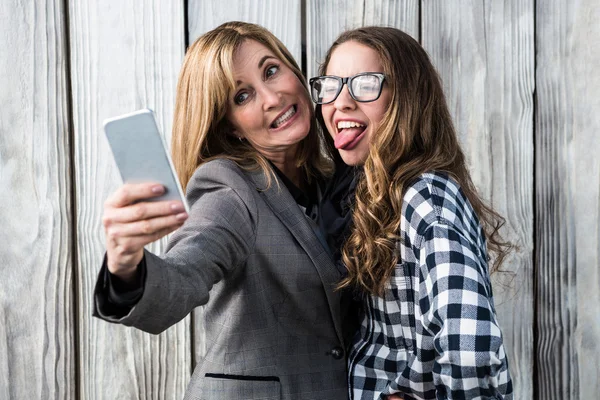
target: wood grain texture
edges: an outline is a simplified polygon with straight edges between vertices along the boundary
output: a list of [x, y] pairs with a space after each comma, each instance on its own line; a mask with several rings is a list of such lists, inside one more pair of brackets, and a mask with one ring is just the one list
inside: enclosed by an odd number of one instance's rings
[[534, 59], [534, 2], [530, 0], [513, 2], [475, 1], [456, 1], [422, 2], [422, 40], [442, 78], [450, 109], [466, 155], [474, 182], [480, 193], [508, 221], [501, 234], [517, 247], [501, 268], [505, 271], [493, 275], [495, 303], [508, 352], [510, 368], [515, 388], [515, 399], [533, 399], [533, 326], [534, 320], [533, 287], [533, 127]]
[[537, 239], [536, 244], [538, 264], [537, 279], [538, 312], [537, 317], [539, 336], [537, 351], [538, 366], [537, 387], [538, 399], [580, 399], [597, 398], [600, 391], [600, 305], [600, 164], [597, 153], [600, 148], [600, 96], [600, 77], [597, 72], [600, 59], [598, 44], [600, 40], [600, 4], [595, 0], [564, 1], [536, 2], [536, 76], [537, 98], [536, 121], [536, 193]]
[[[157, 0], [144, 2], [130, 0], [115, 2], [99, 2], [91, 0], [74, 0], [69, 2], [75, 145], [75, 173], [76, 179], [79, 289], [78, 293], [80, 340], [80, 399], [181, 399], [190, 377], [191, 359], [189, 317], [158, 336], [152, 336], [132, 328], [107, 323], [91, 316], [93, 286], [102, 261], [104, 249], [104, 237], [101, 221], [104, 201], [121, 183], [102, 129], [102, 120], [148, 106], [155, 111], [160, 128], [169, 144], [175, 95], [176, 82], [184, 51], [183, 3]], [[161, 253], [163, 242], [150, 247], [155, 253]]]
[[419, 0], [373, 0], [369, 1], [359, 0], [306, 0], [306, 6], [307, 26], [306, 30], [307, 44], [307, 77], [317, 76], [319, 66], [324, 60], [327, 50], [340, 33], [348, 29], [371, 25], [379, 25], [395, 27], [403, 30], [417, 39], [419, 38]]
[[226, 1], [214, 0], [188, 0], [188, 20], [189, 40], [190, 44], [201, 35], [225, 22], [235, 20], [254, 23], [261, 25], [268, 29], [281, 40], [295, 58], [299, 66], [301, 62], [301, 13], [300, 0], [288, 0], [284, 1], [276, 0], [230, 0]]
[[73, 399], [75, 394], [75, 358], [72, 257], [71, 194], [68, 117], [65, 21], [61, 2], [48, 1], [28, 2], [9, 0], [0, 3], [0, 188], [0, 244], [0, 381], [0, 399]]

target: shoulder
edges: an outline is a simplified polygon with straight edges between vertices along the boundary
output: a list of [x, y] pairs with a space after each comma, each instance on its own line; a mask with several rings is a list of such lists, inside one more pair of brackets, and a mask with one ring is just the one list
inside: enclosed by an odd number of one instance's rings
[[188, 184], [188, 190], [196, 185], [201, 185], [207, 182], [216, 182], [233, 183], [248, 182], [248, 179], [241, 168], [234, 161], [227, 159], [214, 159], [199, 166], [194, 173]]
[[475, 229], [480, 225], [471, 205], [464, 194], [458, 182], [444, 172], [433, 171], [422, 174], [408, 186], [403, 197], [402, 218], [402, 226], [413, 236], [420, 236], [432, 225], [441, 223], [463, 232]]
[[251, 209], [255, 209], [254, 200], [255, 186], [245, 171], [232, 160], [224, 159], [214, 159], [199, 166], [188, 183], [186, 190], [186, 196], [190, 203], [194, 202], [200, 197], [206, 194], [219, 192], [219, 196], [228, 197], [233, 196], [238, 198], [248, 205], [251, 205]]

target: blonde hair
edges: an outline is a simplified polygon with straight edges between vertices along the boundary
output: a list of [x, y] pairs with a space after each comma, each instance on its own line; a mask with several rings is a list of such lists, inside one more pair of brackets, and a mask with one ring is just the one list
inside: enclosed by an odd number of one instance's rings
[[[352, 41], [368, 46], [379, 54], [391, 95], [391, 101], [378, 129], [372, 135], [369, 154], [365, 162], [363, 175], [357, 184], [353, 214], [354, 227], [342, 250], [342, 259], [348, 270], [348, 276], [340, 283], [340, 287], [354, 286], [376, 295], [382, 295], [384, 287], [394, 270], [399, 257], [396, 250], [404, 195], [408, 185], [425, 172], [434, 171], [445, 172], [457, 181], [480, 221], [486, 235], [488, 248], [495, 257], [494, 269], [499, 268], [511, 245], [501, 239], [498, 231], [505, 220], [480, 198], [472, 182], [448, 109], [439, 76], [424, 49], [409, 35], [395, 28], [377, 27], [365, 27], [342, 33], [330, 48], [320, 71], [324, 75], [332, 53], [342, 43]], [[324, 127], [321, 108], [317, 105], [316, 117]], [[331, 149], [333, 145], [331, 138], [327, 138], [327, 146]]]
[[[216, 158], [225, 158], [233, 160], [244, 169], [262, 169], [267, 179], [267, 188], [271, 183], [274, 175], [267, 159], [245, 141], [240, 141], [231, 133], [232, 129], [226, 118], [229, 96], [235, 86], [233, 58], [237, 49], [247, 40], [253, 40], [265, 46], [278, 58], [291, 69], [306, 88], [306, 81], [292, 56], [283, 44], [268, 30], [258, 25], [242, 22], [227, 22], [201, 36], [191, 45], [186, 54], [178, 81], [171, 148], [174, 164], [184, 190], [196, 169], [204, 163]], [[308, 134], [299, 144], [295, 166], [301, 167], [308, 180], [331, 170], [330, 164], [319, 150], [323, 135], [311, 117], [311, 128]], [[306, 89], [307, 100], [309, 95]]]

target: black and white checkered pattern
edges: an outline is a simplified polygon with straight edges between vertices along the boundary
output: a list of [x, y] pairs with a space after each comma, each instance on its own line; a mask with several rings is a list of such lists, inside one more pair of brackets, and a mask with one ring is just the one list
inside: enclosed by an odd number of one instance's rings
[[349, 360], [350, 399], [380, 399], [387, 394], [402, 393], [405, 399], [512, 399], [512, 387], [502, 335], [496, 318], [488, 269], [486, 245], [482, 228], [474, 211], [455, 181], [441, 173], [426, 173], [409, 187], [404, 197], [401, 225], [401, 240], [398, 244], [401, 260], [386, 288], [384, 298], [373, 296], [366, 297], [360, 332], [356, 335]]

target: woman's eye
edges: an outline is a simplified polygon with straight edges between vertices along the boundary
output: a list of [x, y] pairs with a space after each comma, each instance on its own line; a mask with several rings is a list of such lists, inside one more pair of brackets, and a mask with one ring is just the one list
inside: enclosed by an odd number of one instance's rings
[[246, 101], [248, 99], [249, 95], [248, 93], [244, 92], [237, 94], [234, 99], [234, 102], [239, 105]]
[[331, 95], [336, 93], [338, 89], [337, 86], [326, 86], [322, 89], [322, 93], [327, 95]]
[[265, 76], [268, 78], [276, 74], [279, 68], [280, 67], [273, 65], [275, 66], [270, 66], [270, 67], [266, 69]]

